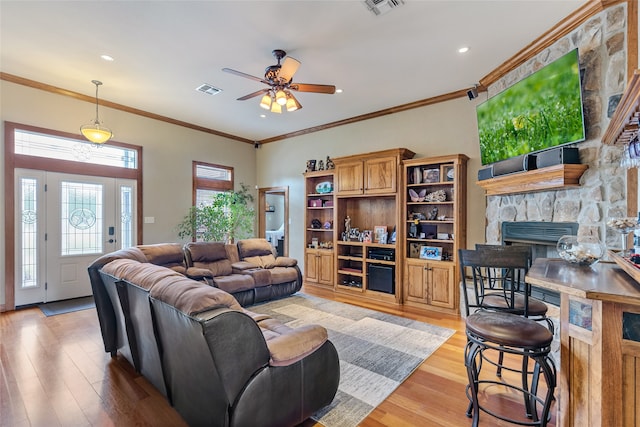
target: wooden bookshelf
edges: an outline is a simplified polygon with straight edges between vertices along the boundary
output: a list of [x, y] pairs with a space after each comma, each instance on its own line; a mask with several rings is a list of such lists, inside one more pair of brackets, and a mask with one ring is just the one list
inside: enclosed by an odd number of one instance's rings
[[487, 196], [545, 191], [567, 187], [578, 187], [580, 179], [588, 166], [583, 164], [561, 164], [525, 172], [511, 174], [475, 182], [485, 190]]

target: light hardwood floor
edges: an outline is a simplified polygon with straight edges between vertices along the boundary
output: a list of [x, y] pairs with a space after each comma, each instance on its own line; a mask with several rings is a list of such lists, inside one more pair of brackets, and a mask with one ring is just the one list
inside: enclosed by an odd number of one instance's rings
[[[184, 421], [157, 390], [144, 378], [135, 372], [123, 357], [112, 358], [104, 351], [95, 310], [86, 310], [46, 318], [38, 308], [29, 308], [0, 314], [0, 426], [185, 426]], [[465, 342], [464, 323], [460, 318], [435, 314], [423, 315], [390, 310], [394, 314], [457, 330], [455, 334], [431, 356], [387, 399], [364, 420], [361, 426], [470, 426], [471, 420], [465, 416], [467, 401], [465, 394], [467, 379], [463, 360]], [[495, 404], [512, 415], [521, 413], [521, 401], [510, 396], [498, 399], [494, 396]], [[512, 426], [481, 413], [480, 425], [495, 426]], [[303, 426], [320, 426], [309, 419]], [[489, 390], [485, 393], [490, 399], [493, 392]]]

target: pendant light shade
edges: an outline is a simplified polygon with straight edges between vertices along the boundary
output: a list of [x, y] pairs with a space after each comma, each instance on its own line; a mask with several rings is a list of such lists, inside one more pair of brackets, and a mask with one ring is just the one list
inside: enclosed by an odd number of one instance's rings
[[271, 105], [271, 110], [269, 110], [273, 113], [278, 113], [278, 114], [282, 113], [282, 107], [279, 103], [275, 102], [274, 101]]
[[285, 92], [281, 89], [276, 92], [276, 94], [275, 99], [278, 104], [282, 106], [284, 106], [286, 103], [286, 99], [287, 97]]
[[292, 112], [302, 108], [302, 106], [293, 95], [289, 92], [287, 92], [286, 108], [287, 112]]
[[92, 82], [96, 87], [96, 118], [89, 123], [81, 126], [80, 130], [83, 136], [89, 141], [95, 144], [102, 144], [108, 141], [112, 138], [113, 134], [110, 129], [105, 126], [100, 122], [98, 114], [98, 87], [103, 83], [97, 80], [92, 80]]
[[270, 92], [267, 92], [262, 98], [260, 103], [260, 107], [264, 109], [269, 110], [271, 107], [272, 99], [271, 101], [271, 96]]

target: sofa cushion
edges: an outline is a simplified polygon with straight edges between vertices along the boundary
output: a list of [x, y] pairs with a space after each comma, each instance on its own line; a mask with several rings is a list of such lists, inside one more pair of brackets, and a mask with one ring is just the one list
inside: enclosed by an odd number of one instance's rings
[[282, 257], [277, 257], [276, 260], [275, 266], [278, 267], [292, 267], [296, 265], [297, 265], [297, 260], [293, 258], [281, 256]]
[[288, 267], [275, 267], [269, 270], [271, 274], [271, 284], [278, 284], [296, 281], [298, 278], [298, 270]]
[[238, 241], [237, 246], [240, 259], [245, 261], [250, 257], [270, 255], [274, 255], [273, 248], [269, 242], [265, 239], [261, 238], [251, 238], [249, 239], [245, 239]]
[[185, 272], [184, 254], [182, 244], [178, 243], [161, 243], [163, 244], [141, 245], [137, 246], [143, 253], [149, 263], [163, 266], [169, 268], [182, 274]]
[[242, 260], [253, 264], [258, 267], [263, 268], [271, 268], [275, 266], [276, 260], [275, 256], [272, 254], [267, 254], [269, 255], [257, 256], [247, 257]]
[[324, 327], [317, 325], [306, 325], [294, 329], [287, 326], [274, 319], [269, 318], [258, 322], [265, 338], [271, 356], [270, 363], [273, 366], [284, 366], [292, 364], [302, 359], [316, 350], [324, 344], [328, 339], [327, 331]]
[[144, 289], [149, 290], [156, 285], [162, 279], [166, 279], [172, 283], [179, 279], [184, 279], [184, 276], [176, 272], [161, 266], [148, 263], [141, 263], [135, 260], [127, 259], [117, 259], [103, 266], [101, 270], [106, 273], [119, 279], [125, 280], [136, 285]]
[[242, 307], [238, 303], [233, 296], [223, 290], [211, 287], [201, 282], [197, 282], [183, 276], [180, 281], [171, 283], [163, 281], [159, 281], [151, 290], [150, 294], [152, 298], [157, 299], [175, 307], [180, 311], [188, 315], [192, 316], [202, 312], [218, 308], [227, 308], [235, 310], [242, 311]]
[[99, 269], [103, 266], [115, 260], [120, 259], [132, 259], [142, 263], [147, 262], [147, 260], [143, 252], [139, 248], [135, 247], [130, 247], [109, 253], [102, 256], [95, 260], [88, 268], [95, 269]]
[[185, 248], [188, 254], [187, 258], [190, 264], [189, 268], [193, 267], [206, 269], [210, 270], [212, 276], [220, 276], [232, 274], [232, 262], [228, 257], [226, 246], [223, 242], [192, 242], [185, 245]]
[[263, 287], [268, 286], [272, 284], [272, 278], [271, 271], [260, 268], [254, 268], [252, 269], [244, 270], [242, 274], [250, 275], [253, 279], [255, 287]]
[[224, 242], [190, 242], [185, 245], [185, 249], [189, 252], [192, 263], [201, 262], [206, 263], [228, 258]]
[[213, 277], [213, 281], [215, 286], [227, 292], [232, 293], [240, 292], [241, 291], [254, 289], [255, 283], [252, 277], [248, 275], [240, 274], [228, 274], [230, 275], [218, 276]]

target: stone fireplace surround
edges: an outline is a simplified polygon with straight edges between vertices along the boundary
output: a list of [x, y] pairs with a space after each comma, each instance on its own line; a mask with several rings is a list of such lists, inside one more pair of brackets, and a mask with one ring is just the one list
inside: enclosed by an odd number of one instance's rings
[[607, 230], [605, 223], [607, 216], [626, 216], [626, 170], [619, 166], [622, 147], [602, 144], [601, 138], [626, 84], [626, 35], [627, 11], [626, 4], [617, 4], [594, 16], [530, 60], [506, 75], [488, 88], [488, 95], [491, 97], [574, 48], [579, 48], [580, 66], [584, 70], [583, 85], [583, 98], [586, 132], [586, 141], [578, 144], [581, 162], [589, 167], [581, 178], [580, 186], [561, 190], [487, 197], [485, 216], [486, 224], [485, 239], [488, 244], [502, 244], [504, 239], [502, 224], [506, 222], [519, 222], [574, 223], [579, 224], [577, 232], [564, 234], [596, 235], [611, 248], [619, 248], [620, 236]]

